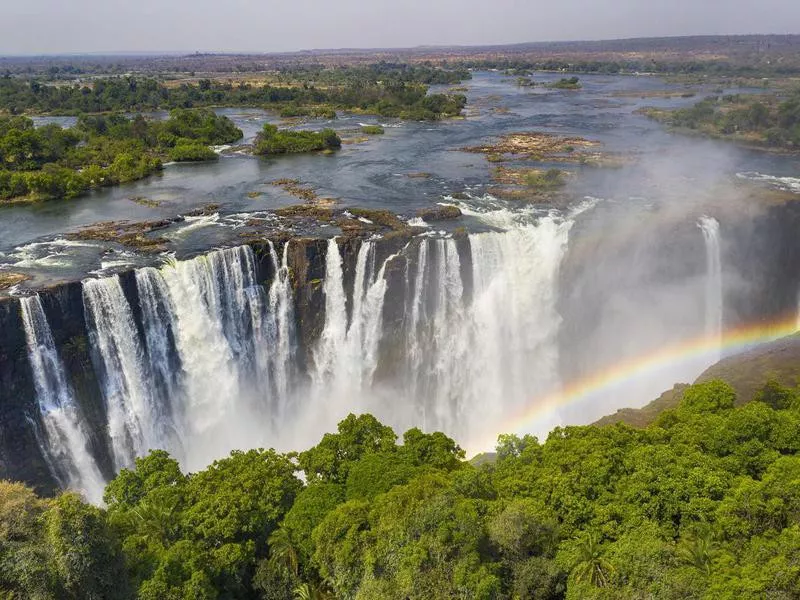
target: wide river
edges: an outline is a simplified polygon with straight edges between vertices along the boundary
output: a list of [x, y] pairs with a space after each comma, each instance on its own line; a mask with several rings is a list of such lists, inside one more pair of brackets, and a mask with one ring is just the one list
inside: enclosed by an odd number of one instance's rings
[[[168, 164], [162, 174], [135, 183], [105, 189], [74, 200], [0, 209], [0, 269], [31, 274], [30, 287], [93, 274], [101, 274], [163, 260], [164, 256], [141, 255], [114, 244], [64, 241], [63, 234], [100, 221], [149, 220], [173, 217], [210, 203], [219, 205], [218, 214], [186, 220], [165, 233], [179, 258], [238, 240], [246, 215], [300, 202], [269, 181], [292, 177], [314, 188], [320, 196], [338, 198], [341, 205], [389, 209], [407, 217], [458, 192], [468, 192], [476, 205], [507, 206], [484, 194], [494, 166], [481, 155], [458, 151], [506, 133], [530, 130], [581, 136], [602, 142], [604, 151], [634, 153], [640, 158], [635, 166], [623, 169], [566, 166], [581, 173], [572, 179], [568, 192], [578, 201], [587, 196], [608, 199], [613, 205], [658, 201], [667, 188], [691, 181], [694, 188], [745, 173], [761, 178], [765, 184], [800, 191], [800, 158], [744, 150], [729, 144], [669, 134], [662, 126], [636, 113], [643, 106], [672, 107], [690, 105], [708, 93], [720, 93], [709, 86], [684, 89], [650, 76], [582, 76], [583, 90], [575, 92], [517, 86], [514, 77], [482, 72], [466, 83], [468, 102], [465, 119], [428, 123], [408, 122], [342, 113], [334, 120], [305, 121], [299, 128], [333, 127], [345, 137], [358, 137], [359, 124], [382, 123], [387, 133], [345, 146], [333, 155], [307, 155], [266, 159], [236, 153], [223, 155], [216, 163]], [[275, 114], [256, 109], [218, 109], [246, 133], [241, 143], [249, 143], [265, 122], [281, 122]], [[75, 119], [42, 117], [36, 120], [70, 125]], [[686, 96], [659, 97], [654, 91], [686, 91]], [[556, 74], [535, 74], [536, 83], [557, 80]], [[724, 93], [747, 91], [726, 89]]]

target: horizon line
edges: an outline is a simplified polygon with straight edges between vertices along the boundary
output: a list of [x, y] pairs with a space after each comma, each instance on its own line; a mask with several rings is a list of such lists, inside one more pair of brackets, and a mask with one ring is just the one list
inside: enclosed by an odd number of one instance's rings
[[415, 46], [363, 47], [356, 46], [333, 48], [304, 48], [292, 50], [266, 50], [260, 51], [199, 49], [189, 50], [123, 50], [69, 51], [53, 53], [40, 53], [36, 54], [0, 52], [0, 60], [7, 58], [64, 58], [87, 57], [155, 57], [173, 56], [177, 57], [206, 56], [267, 56], [359, 52], [366, 53], [370, 52], [466, 49], [496, 48], [556, 44], [615, 42], [627, 42], [647, 40], [668, 40], [710, 38], [719, 38], [800, 37], [800, 33], [710, 33], [706, 34], [645, 36], [586, 39], [559, 39], [534, 41], [469, 44], [420, 44]]

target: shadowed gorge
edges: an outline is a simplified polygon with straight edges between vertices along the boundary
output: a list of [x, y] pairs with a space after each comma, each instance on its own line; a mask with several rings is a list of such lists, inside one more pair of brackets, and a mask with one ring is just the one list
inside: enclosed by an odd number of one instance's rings
[[[616, 287], [580, 273], [588, 265], [575, 257], [582, 244], [575, 227], [592, 227], [600, 208], [590, 200], [566, 214], [475, 210], [462, 203], [461, 211], [490, 228], [484, 232], [447, 237], [329, 238], [255, 242], [165, 264], [59, 286], [22, 299], [4, 299], [2, 375], [7, 380], [26, 372], [24, 380], [4, 390], [3, 405], [17, 417], [1, 421], [5, 475], [50, 489], [55, 485], [78, 488], [99, 499], [104, 480], [153, 448], [164, 448], [187, 469], [195, 470], [241, 445], [286, 447], [300, 439], [314, 439], [351, 410], [368, 411], [399, 428], [418, 426], [459, 436], [472, 451], [485, 450], [498, 430], [533, 427], [542, 433], [581, 412], [584, 421], [609, 411], [609, 404], [565, 395], [557, 406], [542, 405], [544, 413], [522, 417], [538, 402], [626, 357], [626, 349], [607, 346], [600, 357], [592, 352], [607, 338], [602, 328], [613, 316], [574, 328], [589, 313], [583, 301], [575, 306], [566, 290], [580, 291], [580, 298], [609, 296], [593, 308], [612, 308]], [[696, 223], [669, 224], [667, 231], [683, 236], [683, 268], [659, 279], [668, 300], [671, 286], [696, 295], [694, 326], [681, 310], [682, 323], [706, 345], [699, 355], [675, 356], [654, 382], [651, 373], [638, 389], [635, 372], [629, 373], [614, 403], [621, 407], [669, 385], [674, 372], [695, 376], [727, 351], [722, 332], [749, 322], [734, 307], [745, 304], [769, 321], [796, 310], [796, 286], [783, 266], [748, 253], [744, 258], [725, 236], [739, 227], [756, 227], [797, 218], [796, 203], [764, 210], [753, 222], [722, 221], [703, 215]], [[777, 269], [773, 279], [788, 281], [784, 305], [765, 303], [753, 286], [724, 286], [722, 281], [756, 270], [765, 275]], [[662, 343], [663, 333], [647, 339], [637, 319], [666, 318], [658, 302], [647, 312], [641, 310], [624, 334], [632, 340], [638, 328], [641, 348]], [[592, 270], [612, 268], [621, 275], [626, 258], [612, 255], [602, 241], [592, 257]], [[798, 253], [797, 240], [779, 252]], [[647, 233], [639, 242], [653, 242]]]

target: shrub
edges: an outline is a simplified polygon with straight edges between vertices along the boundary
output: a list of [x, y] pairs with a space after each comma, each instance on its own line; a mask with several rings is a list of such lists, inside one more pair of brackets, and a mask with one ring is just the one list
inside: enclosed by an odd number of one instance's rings
[[171, 161], [182, 162], [207, 161], [218, 159], [218, 155], [206, 145], [195, 141], [187, 140], [180, 140], [174, 147], [169, 150], [168, 156]]
[[322, 150], [329, 150], [341, 148], [341, 140], [333, 129], [324, 129], [318, 132], [314, 131], [302, 131], [280, 130], [274, 125], [266, 124], [256, 139], [254, 152], [259, 155], [301, 153]]

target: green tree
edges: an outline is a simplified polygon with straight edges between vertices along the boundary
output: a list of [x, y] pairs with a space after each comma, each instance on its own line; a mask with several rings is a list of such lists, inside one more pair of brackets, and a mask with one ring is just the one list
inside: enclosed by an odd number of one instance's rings
[[298, 455], [298, 462], [308, 481], [312, 482], [317, 480], [335, 483], [345, 483], [352, 464], [367, 454], [395, 450], [396, 435], [391, 428], [382, 424], [374, 417], [368, 414], [358, 416], [351, 414], [338, 424], [338, 432], [334, 434], [325, 434], [318, 445]]
[[588, 532], [581, 537], [576, 546], [576, 556], [572, 568], [571, 575], [578, 583], [588, 583], [597, 587], [604, 587], [609, 585], [610, 579], [615, 570], [614, 566], [604, 557], [599, 535], [594, 532]]

